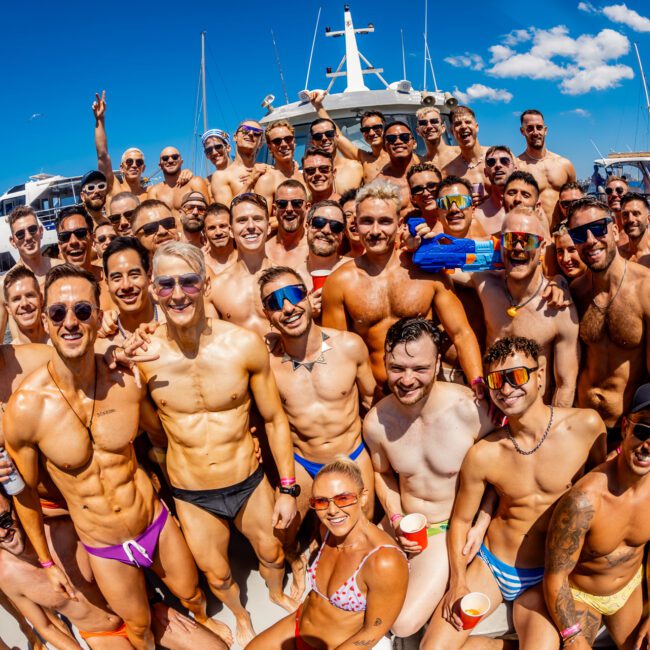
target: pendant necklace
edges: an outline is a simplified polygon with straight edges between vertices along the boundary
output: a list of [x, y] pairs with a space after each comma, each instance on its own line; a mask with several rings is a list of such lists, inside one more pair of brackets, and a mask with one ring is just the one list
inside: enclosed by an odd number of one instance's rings
[[623, 273], [617, 289], [613, 297], [608, 302], [605, 307], [601, 307], [596, 303], [595, 298], [593, 291], [593, 273], [592, 276], [592, 296], [591, 301], [594, 306], [602, 313], [606, 313], [609, 308], [613, 303], [620, 291], [626, 275], [627, 267], [627, 261], [626, 259]]
[[506, 309], [507, 315], [514, 319], [518, 312], [518, 311], [528, 304], [530, 302], [537, 296], [543, 285], [544, 280], [544, 276], [542, 275], [540, 283], [538, 287], [534, 293], [524, 302], [516, 305], [508, 289], [507, 284], [507, 280], [505, 286], [508, 299], [510, 303], [510, 307]]
[[322, 332], [322, 343], [319, 357], [313, 361], [301, 361], [293, 357], [285, 352], [282, 358], [282, 363], [292, 361], [292, 370], [295, 371], [301, 366], [305, 367], [307, 371], [311, 373], [315, 364], [325, 364], [326, 360], [324, 354], [333, 348], [325, 342], [330, 338], [325, 332]]

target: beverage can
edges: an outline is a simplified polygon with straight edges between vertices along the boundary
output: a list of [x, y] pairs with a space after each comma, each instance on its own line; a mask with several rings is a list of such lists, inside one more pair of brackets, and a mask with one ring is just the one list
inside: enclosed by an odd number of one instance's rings
[[7, 495], [12, 496], [19, 494], [24, 490], [25, 484], [23, 479], [5, 449], [0, 448], [0, 459], [10, 463], [12, 468], [12, 472], [2, 480], [2, 486]]

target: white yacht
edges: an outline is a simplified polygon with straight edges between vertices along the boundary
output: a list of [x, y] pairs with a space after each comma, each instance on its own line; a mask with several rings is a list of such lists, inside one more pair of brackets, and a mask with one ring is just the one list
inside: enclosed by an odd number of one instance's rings
[[608, 176], [614, 175], [624, 177], [628, 182], [629, 190], [650, 196], [650, 152], [613, 152], [602, 158], [594, 160], [594, 170], [588, 190], [589, 193], [600, 194], [604, 193], [604, 182]]

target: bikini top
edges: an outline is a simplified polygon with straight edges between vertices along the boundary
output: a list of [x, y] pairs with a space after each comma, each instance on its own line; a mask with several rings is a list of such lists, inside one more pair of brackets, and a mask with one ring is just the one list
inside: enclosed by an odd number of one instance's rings
[[346, 580], [330, 597], [322, 593], [318, 590], [316, 582], [316, 573], [321, 554], [329, 536], [329, 531], [328, 531], [313, 563], [307, 570], [307, 581], [310, 589], [339, 609], [346, 611], [353, 612], [365, 611], [367, 606], [366, 598], [357, 584], [357, 576], [367, 559], [377, 551], [383, 548], [392, 548], [397, 550], [406, 558], [404, 553], [398, 546], [387, 544], [378, 546], [366, 554], [351, 577]]

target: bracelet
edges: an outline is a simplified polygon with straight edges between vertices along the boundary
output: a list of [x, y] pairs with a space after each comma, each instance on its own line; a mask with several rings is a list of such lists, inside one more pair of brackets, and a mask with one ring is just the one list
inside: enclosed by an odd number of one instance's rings
[[44, 561], [39, 560], [39, 565], [44, 569], [54, 566], [54, 562], [52, 560]]
[[560, 634], [563, 641], [565, 641], [578, 634], [582, 631], [582, 627], [580, 623], [577, 623], [561, 631]]
[[401, 518], [400, 519], [404, 517], [404, 515], [400, 513], [394, 513], [390, 518], [390, 523], [393, 524], [397, 518]]
[[280, 481], [281, 486], [285, 487], [289, 487], [295, 484], [297, 479], [293, 478], [281, 478]]
[[471, 381], [471, 386], [479, 385], [484, 385], [485, 383], [484, 377], [483, 376], [479, 376], [477, 377]]

